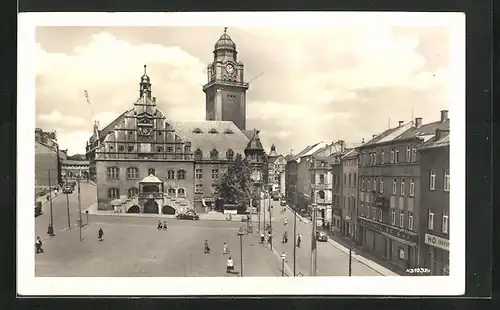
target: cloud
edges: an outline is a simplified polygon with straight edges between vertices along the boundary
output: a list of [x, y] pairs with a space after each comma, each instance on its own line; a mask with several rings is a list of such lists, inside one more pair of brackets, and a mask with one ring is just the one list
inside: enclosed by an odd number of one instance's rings
[[[313, 142], [341, 139], [350, 142], [357, 142], [385, 129], [390, 117], [394, 125], [400, 119], [409, 120], [411, 115], [424, 117], [424, 122], [438, 119], [440, 109], [448, 108], [449, 99], [447, 43], [448, 29], [434, 28], [432, 37], [427, 28], [395, 29], [385, 26], [371, 25], [357, 28], [306, 28], [282, 29], [230, 28], [229, 33], [237, 45], [239, 60], [245, 64], [245, 76], [247, 81], [265, 72], [251, 83], [247, 96], [247, 128], [260, 128], [262, 141], [268, 149], [272, 142], [285, 153], [291, 149], [298, 151]], [[213, 44], [220, 35], [220, 29], [180, 27], [159, 28], [121, 28], [94, 29], [94, 34], [75, 40], [79, 30], [46, 30], [37, 47], [37, 110], [39, 122], [49, 126], [46, 116], [59, 117], [58, 126], [81, 134], [92, 129], [92, 116], [100, 121], [102, 127], [109, 121], [131, 107], [138, 96], [138, 84], [145, 63], [153, 85], [153, 96], [157, 97], [158, 107], [171, 119], [205, 119], [205, 96], [200, 87], [206, 82], [206, 65], [211, 61]], [[71, 36], [71, 42], [79, 42], [77, 46], [57, 48], [64, 36]], [[88, 137], [76, 136], [82, 145], [76, 149], [81, 152]], [[86, 104], [83, 91], [88, 89], [91, 105]], [[83, 119], [83, 122], [70, 122], [71, 117]], [[428, 67], [428, 58], [432, 58], [432, 68]]]
[[61, 114], [58, 110], [54, 110], [49, 114], [43, 114], [39, 115], [38, 119], [42, 122], [49, 124], [49, 125], [56, 124], [59, 126], [61, 125], [72, 126], [76, 126], [81, 125], [85, 123], [85, 121], [83, 118], [72, 116], [65, 116]]

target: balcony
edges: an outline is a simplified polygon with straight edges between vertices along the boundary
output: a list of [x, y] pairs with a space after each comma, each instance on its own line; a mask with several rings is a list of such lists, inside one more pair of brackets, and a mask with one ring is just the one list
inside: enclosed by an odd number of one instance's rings
[[243, 87], [248, 89], [249, 85], [248, 83], [242, 82], [234, 82], [226, 80], [218, 79], [214, 79], [202, 87], [204, 91], [212, 86], [212, 85], [217, 84], [221, 84], [231, 86]]
[[99, 160], [100, 159], [113, 159], [111, 160], [119, 159], [123, 159], [127, 160], [132, 159], [136, 159], [159, 160], [185, 160], [189, 161], [194, 159], [193, 154], [187, 154], [177, 153], [179, 154], [171, 153], [172, 154], [164, 153], [139, 153], [133, 152], [129, 153], [109, 152], [96, 152], [95, 158]]
[[312, 183], [311, 186], [312, 188], [317, 190], [332, 189], [332, 184], [330, 183]]
[[161, 199], [165, 196], [164, 195], [163, 193], [155, 192], [143, 192], [138, 194], [139, 199]]
[[321, 199], [317, 198], [314, 202], [318, 204], [332, 204], [332, 200], [330, 199]]

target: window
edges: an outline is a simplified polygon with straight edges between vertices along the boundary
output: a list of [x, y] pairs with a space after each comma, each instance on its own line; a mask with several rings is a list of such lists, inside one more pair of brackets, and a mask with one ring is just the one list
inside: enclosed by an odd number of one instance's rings
[[402, 211], [400, 211], [400, 216], [399, 223], [401, 228], [405, 227], [404, 226], [404, 212]]
[[176, 195], [176, 190], [173, 188], [169, 188], [168, 191], [168, 195], [172, 197], [175, 197]]
[[372, 211], [373, 219], [376, 219], [376, 215], [377, 216], [375, 207], [372, 207]]
[[433, 230], [434, 228], [434, 213], [432, 213], [431, 209], [429, 209], [428, 218], [428, 228], [429, 230]]
[[166, 148], [166, 153], [173, 153], [173, 147], [169, 146], [167, 147]]
[[352, 176], [350, 172], [348, 175], [348, 185], [350, 188], [351, 184], [352, 178], [351, 180]]
[[203, 152], [199, 149], [198, 148], [195, 152], [195, 160], [201, 160], [203, 157]]
[[371, 209], [368, 205], [367, 207], [367, 218], [370, 218], [371, 213]]
[[128, 198], [130, 198], [135, 197], [138, 193], [138, 189], [136, 188], [130, 188], [130, 190], [129, 188], [127, 192], [128, 194]]
[[217, 180], [219, 176], [219, 170], [217, 169], [212, 169], [212, 180]]
[[119, 145], [118, 148], [119, 152], [123, 152], [124, 150], [124, 145]]
[[380, 163], [383, 164], [384, 164], [384, 152], [382, 149], [380, 156]]
[[447, 234], [448, 232], [448, 225], [449, 219], [448, 215], [443, 214], [442, 231], [442, 232]]
[[321, 191], [318, 192], [318, 198], [322, 200], [326, 199], [325, 198], [325, 192], [321, 190]]
[[226, 158], [229, 160], [233, 160], [234, 156], [234, 154], [233, 150], [229, 149], [230, 150], [227, 150], [226, 154]]
[[203, 185], [201, 184], [196, 184], [195, 187], [195, 193], [200, 194], [204, 193], [203, 192]]
[[199, 180], [202, 179], [203, 175], [203, 173], [202, 169], [196, 169], [195, 172], [195, 178]]
[[108, 191], [108, 197], [113, 199], [118, 198], [119, 198], [119, 189], [115, 188], [110, 188]]
[[367, 181], [367, 185], [366, 190], [368, 193], [371, 189], [371, 180], [369, 179]]
[[210, 153], [210, 157], [213, 161], [214, 160], [218, 159], [218, 151], [215, 149], [213, 149]]
[[216, 134], [219, 132], [215, 129], [213, 128], [209, 130], [209, 133], [212, 134]]
[[405, 158], [406, 162], [410, 162], [411, 158], [411, 150], [410, 146], [407, 146], [406, 151], [406, 156]]
[[119, 168], [117, 167], [108, 167], [107, 170], [107, 177], [110, 179], [119, 179]]
[[450, 177], [449, 170], [445, 170], [444, 175], [444, 191], [449, 191], [450, 189]]
[[346, 205], [346, 196], [343, 196], [343, 206], [345, 209]]
[[375, 191], [377, 190], [377, 184], [376, 179], [373, 179], [373, 186], [372, 190]]
[[415, 193], [415, 181], [414, 179], [410, 179], [410, 184], [409, 193], [410, 197], [414, 197]]
[[405, 194], [405, 179], [401, 179], [400, 192], [401, 196], [404, 196]]
[[180, 197], [185, 198], [186, 194], [185, 196], [185, 190], [184, 188], [180, 188], [178, 189], [177, 190], [177, 197]]
[[399, 248], [399, 258], [401, 259], [405, 259], [405, 253], [403, 248]]
[[127, 179], [131, 180], [136, 179], [138, 179], [138, 168], [134, 167], [127, 168], [127, 172], [126, 170], [127, 175]]
[[365, 187], [365, 181], [363, 178], [361, 181], [361, 191], [364, 191]]
[[413, 148], [412, 151], [412, 156], [411, 160], [412, 162], [416, 162], [417, 149], [415, 148]]
[[355, 172], [354, 175], [353, 186], [357, 186], [357, 175]]
[[175, 174], [173, 170], [168, 170], [167, 173], [167, 179], [171, 180], [175, 178]]
[[319, 177], [319, 182], [320, 184], [324, 184], [325, 182], [325, 176], [324, 174], [320, 174]]
[[429, 187], [430, 185], [430, 190], [435, 190], [435, 181], [436, 175], [434, 170], [431, 170], [430, 173], [430, 182]]
[[412, 212], [408, 212], [409, 217], [408, 218], [408, 230], [412, 231], [413, 229], [413, 223], [414, 225], [413, 218], [413, 214]]
[[213, 195], [217, 195], [218, 193], [218, 186], [216, 184], [212, 184], [211, 189], [211, 194]]
[[134, 146], [132, 145], [128, 145], [128, 152], [133, 152], [134, 148]]
[[382, 209], [378, 209], [378, 219], [381, 223], [383, 219], [383, 214]]
[[399, 162], [399, 149], [396, 149], [395, 152], [395, 161], [394, 159], [395, 163], [397, 163]]
[[394, 163], [394, 150], [391, 150], [390, 155], [390, 163]]
[[347, 175], [345, 172], [343, 175], [343, 184], [346, 185]]
[[157, 146], [157, 151], [158, 153], [162, 153], [163, 151], [163, 146]]
[[177, 179], [180, 180], [184, 180], [185, 178], [185, 174], [186, 174], [185, 170], [178, 170], [177, 173]]
[[234, 132], [229, 129], [226, 129], [224, 132], [224, 134], [234, 134]]
[[384, 185], [382, 177], [380, 180], [380, 191], [378, 192], [383, 193], [384, 191]]
[[148, 175], [155, 175], [155, 169], [154, 168], [150, 168], [149, 170], [148, 168]]
[[193, 133], [198, 134], [204, 133], [203, 132], [201, 129], [197, 128], [193, 130]]
[[391, 223], [392, 225], [396, 225], [396, 218], [395, 211], [396, 210], [392, 209], [391, 216]]

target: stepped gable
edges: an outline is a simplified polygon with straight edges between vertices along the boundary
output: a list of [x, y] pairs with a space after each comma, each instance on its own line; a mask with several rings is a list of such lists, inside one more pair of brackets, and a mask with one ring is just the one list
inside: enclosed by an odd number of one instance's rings
[[168, 120], [169, 124], [174, 128], [177, 135], [184, 141], [191, 142], [191, 150], [196, 155], [197, 150], [202, 150], [202, 159], [206, 160], [210, 160], [212, 151], [217, 150], [219, 159], [226, 159], [226, 153], [229, 149], [233, 151], [234, 157], [237, 153], [244, 155], [244, 151], [250, 139], [231, 121], [182, 121]]

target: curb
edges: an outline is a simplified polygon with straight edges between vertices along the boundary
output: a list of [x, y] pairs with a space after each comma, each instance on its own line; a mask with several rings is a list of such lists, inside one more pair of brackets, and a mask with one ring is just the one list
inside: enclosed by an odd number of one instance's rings
[[[311, 221], [303, 217], [297, 213], [297, 219], [298, 217], [300, 221], [304, 223], [311, 223]], [[287, 205], [286, 204], [286, 208], [290, 211], [294, 213], [296, 212], [292, 209], [292, 208]]]

